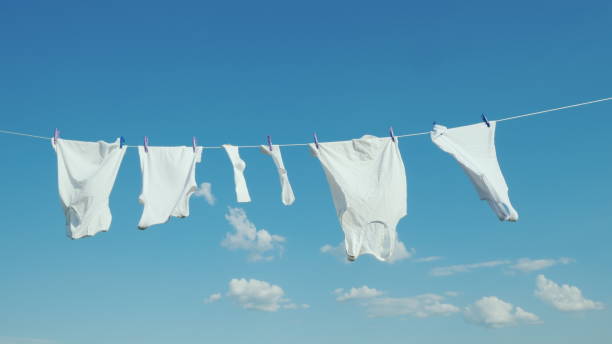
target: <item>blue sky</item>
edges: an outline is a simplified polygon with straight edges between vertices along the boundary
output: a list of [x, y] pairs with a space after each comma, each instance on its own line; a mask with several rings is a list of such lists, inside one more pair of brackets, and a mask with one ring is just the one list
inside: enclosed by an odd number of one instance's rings
[[[113, 221], [109, 232], [81, 240], [67, 239], [57, 190], [56, 157], [48, 141], [0, 134], [3, 234], [0, 243], [0, 344], [265, 342], [270, 343], [354, 342], [505, 343], [611, 342], [612, 336], [610, 252], [612, 213], [609, 142], [612, 101], [497, 125], [497, 150], [513, 204], [521, 216], [518, 223], [500, 223], [452, 158], [435, 147], [427, 136], [402, 139], [400, 145], [408, 177], [408, 214], [396, 229], [409, 257], [388, 265], [365, 255], [350, 265], [332, 253], [343, 237], [320, 163], [303, 147], [284, 147], [283, 156], [296, 197], [294, 206], [282, 205], [277, 174], [271, 159], [255, 149], [241, 149], [253, 203], [236, 204], [231, 166], [223, 150], [206, 150], [197, 171], [198, 183], [210, 183], [216, 202], [211, 206], [204, 197], [191, 198], [191, 216], [139, 232], [136, 226], [143, 207], [138, 202], [141, 180], [136, 149], [127, 152], [110, 199]], [[430, 130], [433, 121], [452, 127], [477, 122], [484, 111], [491, 119], [612, 96], [611, 5], [607, 1], [573, 2], [404, 2], [324, 1], [205, 2], [113, 1], [90, 3], [79, 1], [22, 1], [0, 4], [0, 128], [50, 136], [56, 126], [67, 139], [110, 141], [121, 135], [134, 146], [147, 134], [151, 145], [189, 145], [194, 134], [202, 145], [263, 144], [270, 134], [274, 143], [308, 142], [316, 130], [321, 141], [345, 140], [368, 134], [383, 136], [391, 125], [397, 134]], [[243, 215], [258, 229], [282, 237], [267, 251], [266, 243], [246, 241], [240, 250], [223, 244], [225, 237], [250, 228], [248, 222], [234, 228], [226, 217]], [[252, 261], [257, 253], [269, 258]]]

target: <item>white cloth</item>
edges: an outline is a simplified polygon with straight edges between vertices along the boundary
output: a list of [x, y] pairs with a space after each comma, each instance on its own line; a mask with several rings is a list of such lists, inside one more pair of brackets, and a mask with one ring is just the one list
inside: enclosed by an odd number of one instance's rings
[[201, 161], [202, 147], [196, 147], [195, 153], [192, 147], [183, 146], [175, 147], [148, 147], [147, 153], [142, 145], [138, 147], [143, 181], [142, 191], [138, 201], [145, 206], [138, 225], [138, 229], [145, 229], [153, 225], [165, 223], [172, 217], [189, 217], [189, 198], [197, 188], [195, 176], [196, 164]]
[[481, 200], [486, 200], [501, 221], [518, 221], [518, 214], [510, 202], [508, 194], [508, 188], [498, 163], [495, 145], [495, 137], [496, 121], [490, 121], [490, 127], [483, 123], [453, 128], [447, 128], [441, 125], [435, 125], [431, 134], [432, 141], [440, 148], [453, 156], [464, 170], [476, 188]]
[[288, 175], [283, 162], [280, 146], [276, 145], [272, 145], [272, 151], [270, 151], [269, 146], [260, 145], [261, 152], [271, 157], [277, 169], [279, 175], [281, 187], [281, 198], [284, 205], [291, 205], [295, 201], [295, 197], [291, 186], [289, 180]]
[[352, 261], [362, 254], [370, 254], [382, 261], [388, 260], [392, 255], [397, 238], [396, 227], [398, 223], [407, 213], [407, 187], [405, 170], [397, 142], [393, 142], [390, 138], [382, 138], [366, 135], [361, 138], [348, 141], [319, 143], [319, 148], [314, 144], [309, 144], [310, 151], [320, 160], [328, 181], [339, 220], [345, 235], [345, 243], [348, 259]]
[[58, 167], [58, 182], [60, 198], [65, 212], [67, 233], [70, 238], [77, 239], [88, 236], [92, 236], [102, 231], [108, 231], [112, 220], [112, 216], [109, 207], [109, 197], [127, 147], [120, 148], [119, 138], [113, 143], [107, 143], [102, 141], [94, 142], [87, 142], [68, 140], [58, 138], [55, 144], [52, 139], [52, 144], [56, 152]]
[[239, 151], [238, 147], [227, 144], [223, 145], [223, 146], [232, 164], [233, 168], [235, 186], [235, 190], [237, 198], [237, 202], [250, 202], [251, 200], [249, 193], [244, 175], [244, 171], [246, 168], [246, 163], [240, 158]]

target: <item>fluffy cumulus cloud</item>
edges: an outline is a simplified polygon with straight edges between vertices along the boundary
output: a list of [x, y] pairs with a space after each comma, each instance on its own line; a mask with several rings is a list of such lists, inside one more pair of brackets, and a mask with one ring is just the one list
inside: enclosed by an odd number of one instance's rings
[[220, 245], [231, 250], [244, 250], [249, 252], [248, 260], [253, 261], [269, 261], [274, 259], [274, 255], [266, 254], [273, 252], [282, 253], [283, 249], [282, 243], [286, 240], [282, 236], [270, 234], [267, 230], [263, 229], [258, 230], [253, 223], [249, 221], [244, 210], [240, 208], [235, 208], [229, 207], [229, 212], [224, 216], [233, 228], [235, 232], [227, 233], [225, 238]]
[[208, 304], [208, 303], [212, 303], [217, 301], [221, 299], [222, 297], [221, 293], [213, 293], [215, 294], [211, 294], [208, 298], [206, 298], [204, 302]]
[[511, 269], [516, 270], [523, 272], [531, 272], [540, 270], [544, 269], [560, 264], [568, 264], [574, 261], [570, 258], [548, 259], [538, 259], [522, 258], [518, 260], [517, 259], [516, 263], [510, 266]]
[[379, 296], [384, 293], [374, 288], [370, 288], [364, 285], [364, 286], [357, 288], [352, 288], [346, 292], [341, 288], [335, 289], [334, 293], [339, 296], [335, 299], [340, 302], [354, 299], [362, 299], [371, 298]]
[[203, 182], [205, 183], [201, 183], [200, 187], [193, 193], [197, 197], [202, 197], [206, 200], [208, 204], [213, 205], [216, 203], [216, 199], [212, 192], [212, 184], [207, 182]]
[[[395, 246], [393, 253], [386, 263], [394, 263], [403, 260], [408, 259], [412, 257], [414, 253], [414, 249], [407, 249], [403, 242], [397, 240]], [[327, 244], [321, 247], [320, 250], [323, 253], [327, 253], [345, 262], [348, 262], [346, 252], [344, 241], [341, 241], [338, 245], [334, 246]]]
[[510, 264], [511, 262], [507, 260], [496, 260], [492, 261], [470, 264], [456, 265], [441, 267], [437, 267], [430, 270], [430, 275], [438, 277], [441, 276], [447, 276], [463, 272], [467, 272], [471, 271], [475, 269], [496, 267], [497, 266]]
[[467, 321], [479, 325], [491, 328], [499, 328], [511, 326], [515, 326], [519, 324], [535, 324], [540, 323], [540, 319], [535, 315], [500, 299], [494, 296], [488, 296], [480, 299], [473, 304], [468, 306], [464, 310], [464, 316]]
[[226, 295], [231, 298], [239, 305], [245, 309], [271, 312], [275, 312], [281, 309], [293, 309], [308, 308], [308, 304], [303, 304], [299, 305], [291, 302], [285, 295], [284, 290], [279, 286], [271, 284], [267, 282], [254, 279], [246, 279], [232, 279], [229, 283], [229, 289]]
[[342, 302], [352, 300], [356, 300], [360, 306], [364, 307], [369, 317], [392, 317], [409, 316], [421, 318], [426, 318], [432, 316], [446, 316], [460, 311], [460, 309], [454, 305], [443, 302], [444, 296], [433, 294], [424, 294], [411, 297], [405, 297], [401, 298], [393, 297], [383, 297], [384, 292], [365, 286], [357, 288], [354, 287], [346, 291], [340, 288], [335, 290], [334, 294], [338, 295], [336, 300]]
[[572, 286], [566, 284], [560, 285], [551, 280], [547, 279], [544, 275], [538, 275], [536, 279], [536, 289], [534, 293], [539, 299], [559, 310], [568, 312], [575, 311], [598, 310], [605, 308], [602, 303], [587, 299], [583, 296], [581, 291], [578, 287]]

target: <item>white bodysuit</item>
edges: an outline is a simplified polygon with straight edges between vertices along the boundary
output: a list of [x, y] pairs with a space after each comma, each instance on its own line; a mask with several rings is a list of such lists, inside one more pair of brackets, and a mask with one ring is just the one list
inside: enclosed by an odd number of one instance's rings
[[195, 173], [196, 164], [201, 161], [202, 147], [196, 147], [195, 153], [192, 147], [183, 146], [175, 147], [148, 147], [148, 153], [142, 145], [138, 147], [143, 181], [142, 191], [138, 201], [145, 206], [138, 225], [138, 229], [145, 229], [153, 225], [165, 223], [172, 217], [189, 217], [189, 198], [197, 188]]
[[396, 241], [396, 225], [407, 213], [407, 189], [405, 169], [397, 143], [390, 138], [382, 138], [366, 135], [361, 138], [348, 141], [319, 143], [319, 148], [314, 144], [309, 144], [310, 151], [320, 160], [328, 181], [339, 220], [345, 235], [345, 243], [348, 259], [352, 261], [362, 254], [370, 254], [382, 261], [388, 260], [392, 255]]
[[448, 129], [440, 125], [435, 125], [431, 134], [432, 141], [440, 148], [454, 157], [467, 174], [476, 188], [481, 200], [486, 200], [501, 221], [518, 221], [518, 214], [510, 202], [508, 194], [508, 188], [498, 163], [495, 145], [495, 137], [496, 121], [489, 121], [490, 127], [483, 123]]
[[56, 143], [52, 143], [57, 155], [58, 169], [58, 182], [60, 198], [64, 209], [66, 220], [67, 234], [70, 238], [75, 239], [94, 235], [101, 231], [108, 231], [112, 220], [112, 216], [109, 207], [109, 198], [120, 166], [127, 147], [120, 148], [119, 138], [113, 143], [107, 143], [102, 141], [94, 142], [87, 142], [68, 140], [58, 138]]
[[272, 151], [270, 151], [269, 146], [260, 145], [261, 152], [271, 157], [277, 169], [279, 175], [281, 187], [281, 198], [284, 205], [291, 205], [295, 201], [295, 197], [291, 186], [289, 180], [288, 175], [283, 162], [280, 147], [277, 145], [272, 145]]
[[235, 186], [235, 190], [237, 198], [237, 202], [250, 202], [251, 200], [249, 193], [244, 175], [244, 171], [246, 167], [246, 163], [240, 158], [239, 151], [238, 147], [227, 144], [223, 145], [223, 146], [232, 164], [233, 168]]

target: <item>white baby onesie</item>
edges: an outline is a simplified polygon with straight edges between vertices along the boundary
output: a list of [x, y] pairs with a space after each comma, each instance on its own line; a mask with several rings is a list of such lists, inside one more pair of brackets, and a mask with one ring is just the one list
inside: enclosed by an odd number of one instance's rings
[[227, 144], [223, 145], [223, 146], [232, 164], [233, 168], [234, 177], [235, 185], [235, 190], [237, 197], [237, 202], [250, 202], [251, 200], [249, 193], [244, 175], [244, 171], [246, 167], [246, 163], [240, 158], [239, 153], [239, 147]]
[[145, 229], [153, 225], [165, 223], [172, 217], [189, 217], [189, 198], [197, 188], [195, 176], [196, 164], [201, 161], [202, 147], [196, 147], [195, 153], [192, 147], [183, 146], [175, 147], [148, 147], [148, 153], [142, 145], [138, 147], [143, 181], [142, 191], [138, 201], [145, 206], [138, 225], [138, 229]]
[[383, 262], [392, 256], [397, 235], [396, 228], [398, 223], [407, 213], [407, 187], [405, 170], [397, 142], [389, 138], [382, 138], [366, 135], [361, 138], [348, 141], [319, 143], [319, 148], [314, 144], [309, 144], [310, 151], [320, 160], [328, 181], [339, 220], [345, 235], [345, 243], [348, 259], [352, 261], [362, 254], [370, 254]]
[[102, 141], [94, 142], [87, 142], [68, 140], [58, 138], [56, 143], [51, 142], [57, 154], [58, 170], [58, 182], [60, 198], [63, 206], [66, 218], [67, 235], [73, 239], [77, 239], [88, 236], [92, 236], [101, 231], [108, 231], [112, 220], [112, 216], [109, 207], [109, 198], [120, 166], [127, 147], [120, 148], [119, 138], [113, 143], [107, 143]]
[[291, 186], [289, 180], [288, 175], [283, 162], [280, 147], [277, 145], [272, 145], [272, 151], [270, 151], [269, 146], [260, 145], [261, 152], [271, 157], [278, 171], [281, 187], [281, 195], [282, 201], [284, 205], [291, 205], [295, 201], [295, 197]]
[[431, 134], [432, 141], [440, 148], [454, 157], [467, 174], [476, 188], [481, 200], [486, 200], [501, 221], [518, 221], [518, 214], [510, 202], [507, 185], [503, 176], [497, 160], [495, 144], [495, 137], [496, 121], [489, 121], [490, 127], [483, 123], [453, 128], [447, 128], [441, 125], [435, 125]]

